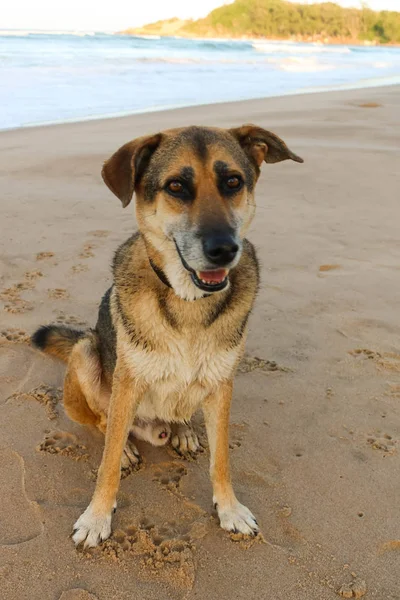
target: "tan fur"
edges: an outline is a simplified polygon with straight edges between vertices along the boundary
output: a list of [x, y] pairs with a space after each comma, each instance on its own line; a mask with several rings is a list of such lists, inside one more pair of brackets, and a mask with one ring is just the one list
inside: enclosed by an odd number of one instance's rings
[[[258, 269], [254, 250], [245, 237], [255, 211], [254, 190], [261, 163], [290, 159], [301, 162], [276, 135], [252, 125], [230, 130], [193, 128], [170, 130], [126, 143], [105, 163], [102, 173], [105, 183], [126, 207], [136, 191], [136, 213], [140, 231], [118, 249], [114, 262], [114, 285], [99, 313], [99, 321], [95, 332], [89, 332], [71, 348], [64, 388], [64, 407], [73, 420], [97, 426], [106, 433], [105, 447], [93, 499], [75, 525], [74, 542], [92, 546], [111, 535], [111, 510], [115, 505], [119, 483], [121, 459], [130, 452], [125, 446], [129, 430], [139, 427], [142, 439], [152, 440], [150, 423], [172, 423], [172, 442], [174, 447], [196, 451], [198, 439], [185, 424], [199, 407], [203, 409], [210, 448], [210, 468], [214, 498], [222, 528], [247, 534], [257, 533], [258, 526], [251, 512], [236, 500], [231, 484], [228, 450], [228, 426], [234, 374], [244, 350], [248, 317], [253, 305], [258, 283]], [[203, 242], [208, 236], [229, 235], [238, 249], [226, 263], [229, 274], [220, 291], [208, 292], [199, 279], [202, 273], [214, 273]], [[168, 192], [168, 181], [184, 177], [183, 186], [186, 195], [178, 198]], [[244, 185], [231, 193], [226, 186], [231, 177], [238, 177]], [[50, 352], [49, 345], [38, 335], [39, 347]], [[62, 341], [58, 340], [51, 351], [61, 353]], [[108, 349], [115, 346], [115, 359]]]

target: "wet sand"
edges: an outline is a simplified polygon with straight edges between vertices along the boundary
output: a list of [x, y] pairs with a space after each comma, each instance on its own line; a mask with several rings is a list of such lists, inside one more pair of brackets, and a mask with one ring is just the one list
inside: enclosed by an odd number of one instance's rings
[[[343, 597], [391, 600], [400, 599], [400, 485], [399, 450], [400, 426], [400, 185], [399, 86], [364, 90], [334, 92], [197, 107], [115, 119], [4, 132], [0, 134], [1, 227], [0, 250], [0, 586], [3, 600], [122, 600], [207, 599], [326, 600]], [[207, 452], [191, 463], [182, 461], [169, 450], [138, 443], [145, 459], [142, 469], [122, 480], [112, 539], [93, 552], [76, 551], [69, 537], [72, 525], [90, 500], [103, 443], [100, 433], [78, 426], [63, 415], [61, 390], [63, 367], [29, 348], [29, 334], [40, 324], [56, 322], [93, 327], [100, 297], [110, 283], [110, 263], [114, 250], [136, 227], [132, 207], [124, 210], [102, 183], [100, 171], [103, 160], [129, 139], [164, 128], [192, 124], [234, 126], [251, 121], [278, 133], [306, 162], [265, 165], [258, 187], [258, 211], [249, 237], [256, 245], [261, 264], [262, 283], [250, 325], [246, 360], [237, 374], [231, 422], [231, 454], [236, 493], [256, 514], [265, 538], [254, 543], [233, 539], [220, 529], [212, 509]], [[196, 430], [204, 437], [202, 415], [195, 415]]]

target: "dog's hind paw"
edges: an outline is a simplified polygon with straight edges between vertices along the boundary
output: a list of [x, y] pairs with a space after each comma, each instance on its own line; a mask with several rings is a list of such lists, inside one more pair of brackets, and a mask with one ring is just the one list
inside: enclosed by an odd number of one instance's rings
[[259, 527], [254, 516], [248, 508], [237, 501], [233, 505], [222, 508], [217, 503], [216, 507], [220, 521], [220, 526], [224, 529], [232, 533], [240, 533], [245, 535], [254, 536], [259, 533]]
[[127, 444], [125, 446], [121, 461], [121, 475], [123, 478], [139, 468], [142, 461], [141, 457], [138, 450], [136, 446], [132, 440], [128, 438]]
[[84, 547], [94, 547], [109, 537], [111, 533], [111, 513], [98, 515], [94, 513], [90, 504], [88, 507], [75, 523], [72, 538], [76, 546], [82, 543]]
[[172, 427], [171, 444], [177, 453], [184, 456], [187, 455], [194, 455], [198, 452], [202, 452], [203, 449], [199, 442], [198, 436], [196, 434], [190, 426], [182, 424], [174, 424]]

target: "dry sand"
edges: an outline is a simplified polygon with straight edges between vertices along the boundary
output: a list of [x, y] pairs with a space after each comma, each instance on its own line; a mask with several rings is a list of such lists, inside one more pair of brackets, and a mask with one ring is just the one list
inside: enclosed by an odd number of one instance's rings
[[[400, 190], [399, 87], [327, 93], [191, 108], [116, 119], [0, 133], [1, 222], [0, 257], [0, 412], [0, 597], [5, 600], [122, 600], [207, 599], [326, 600], [343, 597], [389, 600], [400, 599], [400, 307]], [[141, 470], [122, 480], [113, 536], [102, 548], [86, 553], [76, 551], [69, 537], [73, 523], [91, 498], [102, 448], [102, 435], [70, 422], [62, 413], [61, 391], [63, 367], [30, 349], [27, 336], [40, 324], [51, 322], [94, 325], [100, 297], [110, 282], [110, 260], [115, 249], [135, 228], [132, 207], [124, 211], [100, 180], [101, 162], [125, 141], [147, 132], [186, 124], [236, 125], [252, 121], [279, 133], [307, 162], [265, 166], [258, 188], [258, 212], [250, 235], [261, 260], [262, 284], [250, 327], [247, 359], [237, 376], [232, 415], [231, 452], [237, 494], [259, 518], [265, 540], [250, 544], [232, 538], [220, 529], [212, 512], [207, 455], [186, 463], [167, 451], [140, 444], [146, 462]], [[201, 416], [195, 418], [199, 434], [204, 434]]]

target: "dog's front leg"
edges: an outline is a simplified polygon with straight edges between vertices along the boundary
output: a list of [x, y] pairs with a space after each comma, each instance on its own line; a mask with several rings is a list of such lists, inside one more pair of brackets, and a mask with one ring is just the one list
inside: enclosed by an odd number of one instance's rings
[[229, 417], [233, 382], [229, 381], [221, 384], [218, 389], [205, 400], [203, 407], [210, 451], [210, 471], [213, 488], [213, 501], [218, 513], [222, 528], [235, 533], [241, 533], [254, 536], [259, 530], [256, 520], [250, 510], [239, 502], [234, 493], [231, 482], [229, 460]]
[[116, 505], [116, 497], [120, 480], [121, 460], [129, 429], [133, 421], [135, 411], [144, 391], [142, 387], [132, 379], [122, 360], [118, 360], [114, 373], [112, 395], [110, 401], [105, 441], [105, 445], [101, 464], [99, 469], [95, 491], [90, 504], [74, 525], [73, 541], [78, 545], [83, 542], [85, 547], [94, 547], [100, 542], [108, 538], [111, 532], [111, 520], [112, 512]]

